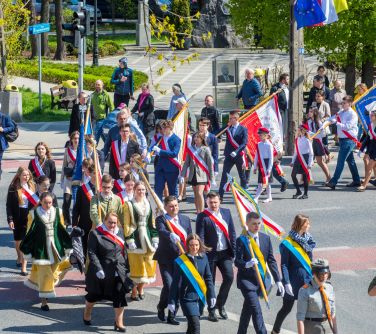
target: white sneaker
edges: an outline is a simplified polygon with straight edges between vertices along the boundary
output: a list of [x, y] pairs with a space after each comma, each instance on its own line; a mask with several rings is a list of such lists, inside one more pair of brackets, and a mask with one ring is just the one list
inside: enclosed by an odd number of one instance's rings
[[272, 202], [272, 198], [268, 198], [264, 200], [263, 203], [267, 203]]

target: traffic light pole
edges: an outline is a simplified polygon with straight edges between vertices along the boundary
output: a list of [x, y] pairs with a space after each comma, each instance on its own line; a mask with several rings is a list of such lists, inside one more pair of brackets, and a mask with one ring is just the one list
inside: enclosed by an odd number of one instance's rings
[[78, 84], [79, 92], [82, 92], [83, 90], [83, 57], [84, 45], [84, 41], [82, 37], [81, 39], [81, 34], [79, 33], [80, 34], [78, 52]]
[[98, 32], [97, 13], [97, 0], [94, 0], [94, 25], [93, 52], [93, 66], [98, 66], [99, 64], [98, 60], [99, 56], [98, 45]]
[[42, 91], [41, 87], [42, 77], [42, 41], [41, 34], [38, 34], [37, 37], [38, 58], [38, 63], [39, 67], [38, 72], [38, 82], [39, 100], [39, 109], [41, 113], [42, 111]]

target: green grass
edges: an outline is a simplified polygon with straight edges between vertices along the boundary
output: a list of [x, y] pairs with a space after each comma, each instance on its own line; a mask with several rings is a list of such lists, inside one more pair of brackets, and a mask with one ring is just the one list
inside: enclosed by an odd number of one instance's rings
[[33, 122], [63, 121], [70, 120], [70, 111], [66, 111], [65, 109], [57, 109], [57, 106], [51, 111], [50, 105], [51, 99], [49, 94], [42, 94], [42, 103], [43, 107], [41, 112], [39, 109], [39, 94], [33, 92], [28, 88], [21, 88], [20, 91], [22, 94], [23, 118], [24, 121]]
[[[118, 22], [114, 23], [115, 31], [118, 30], [135, 30], [136, 28], [136, 24], [134, 23], [127, 22], [123, 23]], [[101, 31], [112, 31], [112, 26], [114, 26], [110, 23], [100, 23], [102, 24], [98, 24], [98, 30]], [[94, 29], [92, 26], [92, 30]]]

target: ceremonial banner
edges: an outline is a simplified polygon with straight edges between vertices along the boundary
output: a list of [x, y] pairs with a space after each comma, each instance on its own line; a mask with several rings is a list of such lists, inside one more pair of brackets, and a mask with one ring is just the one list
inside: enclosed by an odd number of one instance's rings
[[247, 117], [241, 120], [240, 124], [247, 128], [248, 132], [248, 142], [247, 147], [253, 161], [255, 156], [258, 142], [260, 141], [257, 133], [259, 128], [262, 127], [269, 129], [272, 143], [274, 148], [278, 153], [282, 154], [283, 148], [283, 132], [282, 119], [279, 111], [278, 104], [278, 96], [276, 95], [266, 103], [262, 105]]
[[187, 108], [183, 108], [172, 120], [174, 123], [173, 133], [177, 135], [181, 140], [181, 145], [179, 153], [177, 160], [182, 167], [185, 160], [186, 152], [186, 147], [188, 131], [187, 132], [188, 126], [188, 110]]
[[371, 88], [364, 94], [354, 103], [356, 111], [363, 127], [367, 132], [369, 131], [369, 127], [370, 121], [369, 113], [374, 106], [374, 102], [376, 105], [376, 85]]

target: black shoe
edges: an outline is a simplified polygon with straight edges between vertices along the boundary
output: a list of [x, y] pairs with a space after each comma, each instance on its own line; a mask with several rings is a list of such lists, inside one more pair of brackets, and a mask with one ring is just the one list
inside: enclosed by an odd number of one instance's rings
[[218, 311], [221, 318], [227, 320], [228, 318], [228, 316], [226, 312], [224, 307], [218, 307]]
[[83, 317], [83, 321], [86, 326], [91, 326], [92, 325], [91, 320], [85, 320]]
[[290, 182], [285, 181], [287, 182], [283, 182], [281, 185], [280, 191], [283, 192], [287, 190], [289, 183]]
[[114, 331], [118, 332], [122, 332], [124, 333], [126, 332], [126, 328], [124, 327], [119, 327], [116, 323], [115, 321], [114, 326]]
[[368, 182], [374, 186], [376, 186], [376, 179], [372, 179], [374, 180], [371, 180]]
[[345, 187], [360, 187], [361, 185], [361, 183], [359, 182], [354, 182], [354, 181], [345, 185], [347, 186]]
[[211, 310], [209, 310], [208, 319], [209, 321], [214, 322], [218, 322], [218, 318], [215, 312], [215, 309]]
[[49, 307], [46, 303], [45, 305], [41, 305], [41, 310], [44, 311], [49, 311]]
[[308, 195], [307, 194], [303, 194], [303, 195], [298, 198], [300, 199], [308, 199]]
[[168, 311], [167, 323], [173, 325], [180, 325], [180, 322], [175, 319], [175, 314], [173, 313], [170, 312], [172, 311]]
[[28, 272], [25, 272], [21, 271], [20, 275], [21, 273], [21, 276], [28, 276]]
[[167, 320], [166, 319], [164, 309], [159, 309], [161, 308], [157, 307], [157, 312], [158, 310], [157, 315], [159, 320], [163, 322]]
[[335, 185], [329, 182], [325, 184], [325, 186], [333, 190], [335, 190]]
[[303, 194], [301, 192], [297, 192], [296, 194], [292, 196], [293, 199], [297, 199]]
[[137, 295], [136, 297], [131, 296], [130, 299], [133, 301], [140, 301], [140, 299]]
[[145, 298], [145, 294], [138, 294], [138, 296], [140, 300], [144, 300]]

